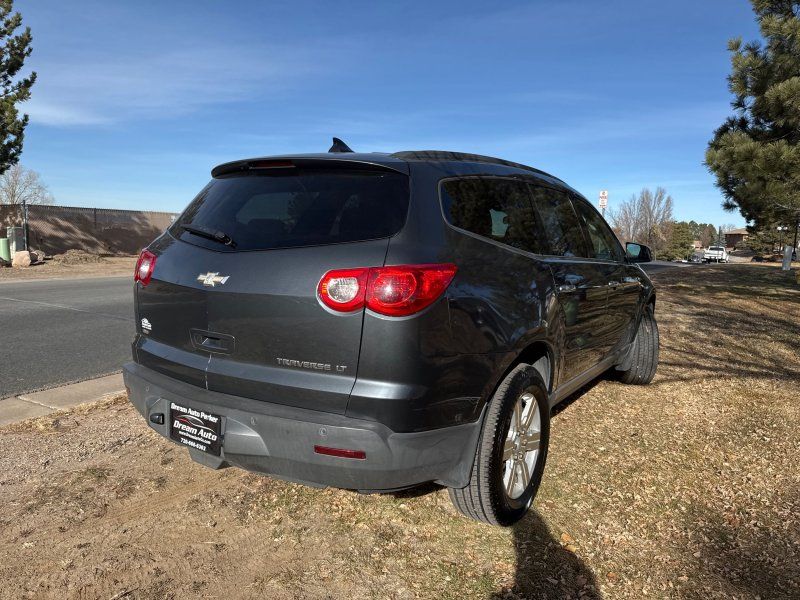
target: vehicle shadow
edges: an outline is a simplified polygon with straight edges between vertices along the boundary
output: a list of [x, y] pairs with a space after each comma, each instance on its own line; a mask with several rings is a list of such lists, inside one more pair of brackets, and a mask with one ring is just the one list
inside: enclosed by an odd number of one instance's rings
[[563, 546], [554, 536], [537, 511], [531, 510], [527, 516], [513, 526], [513, 533], [516, 556], [516, 572], [512, 590], [504, 590], [491, 595], [493, 599], [509, 598], [579, 598], [586, 599], [601, 598], [593, 572], [580, 558], [569, 549], [569, 544]]
[[[516, 572], [512, 589], [496, 593], [491, 598], [496, 599], [512, 597], [528, 599], [575, 598], [587, 599], [602, 598], [593, 572], [572, 550], [568, 542], [562, 544], [561, 540], [553, 536], [552, 532], [534, 507], [522, 520], [513, 526], [514, 547], [516, 554]], [[580, 388], [562, 401], [552, 411], [552, 418], [555, 418], [602, 381], [614, 380], [618, 377], [612, 369]]]
[[[494, 600], [523, 599], [548, 599], [579, 598], [588, 600], [602, 598], [596, 579], [591, 569], [572, 550], [568, 542], [563, 542], [553, 535], [546, 523], [534, 507], [521, 521], [512, 526], [514, 548], [516, 556], [516, 569], [512, 586], [493, 593], [490, 598]], [[562, 401], [553, 409], [552, 415], [554, 419], [602, 381], [615, 381], [619, 376], [612, 369], [580, 388]], [[432, 482], [404, 490], [395, 491], [390, 494], [397, 499], [414, 498], [437, 492], [443, 488]]]

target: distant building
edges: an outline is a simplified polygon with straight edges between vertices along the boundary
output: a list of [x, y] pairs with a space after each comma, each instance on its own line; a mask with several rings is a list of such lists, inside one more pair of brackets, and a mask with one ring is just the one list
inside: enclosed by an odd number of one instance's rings
[[701, 241], [702, 240], [694, 240], [693, 242], [693, 246], [695, 250], [698, 250], [703, 249], [703, 245]]
[[740, 244], [748, 239], [749, 233], [746, 228], [740, 228], [729, 231], [725, 233], [725, 244], [727, 248], [735, 248]]

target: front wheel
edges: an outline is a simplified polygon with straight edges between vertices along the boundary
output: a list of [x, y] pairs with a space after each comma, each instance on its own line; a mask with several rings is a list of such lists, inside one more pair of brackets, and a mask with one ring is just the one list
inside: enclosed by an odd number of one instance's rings
[[512, 370], [499, 385], [488, 406], [469, 482], [465, 488], [449, 490], [450, 497], [456, 508], [464, 515], [487, 524], [507, 526], [519, 521], [527, 512], [537, 492], [545, 466], [549, 439], [550, 415], [547, 388], [539, 372], [530, 365], [522, 364]]
[[657, 323], [655, 318], [653, 305], [649, 304], [644, 310], [636, 335], [624, 360], [617, 368], [620, 374], [620, 380], [625, 384], [645, 385], [650, 383], [655, 375], [659, 358], [659, 333]]

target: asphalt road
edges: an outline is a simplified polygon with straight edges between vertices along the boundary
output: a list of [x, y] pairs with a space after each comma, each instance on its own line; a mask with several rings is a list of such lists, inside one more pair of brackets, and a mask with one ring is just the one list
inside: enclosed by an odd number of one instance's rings
[[130, 346], [134, 333], [132, 282], [131, 277], [110, 277], [61, 280], [41, 280], [0, 283], [0, 399], [40, 389], [87, 379], [115, 372], [130, 356]]

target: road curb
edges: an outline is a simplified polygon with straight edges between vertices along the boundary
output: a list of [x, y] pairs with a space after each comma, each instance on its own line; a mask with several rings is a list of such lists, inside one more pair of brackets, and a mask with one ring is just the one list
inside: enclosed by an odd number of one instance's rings
[[121, 373], [115, 374], [36, 392], [23, 394], [0, 401], [0, 426], [6, 425], [49, 414], [83, 404], [99, 402], [107, 398], [124, 392], [124, 385]]
[[72, 276], [36, 277], [23, 277], [15, 278], [11, 277], [0, 279], [0, 286], [7, 284], [11, 284], [39, 282], [75, 281], [89, 279], [107, 279], [132, 278], [130, 273], [107, 274], [95, 275], [78, 273]]

